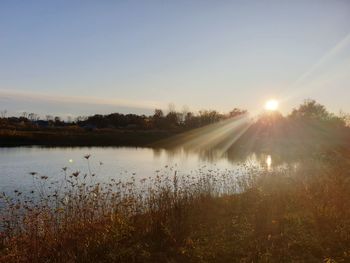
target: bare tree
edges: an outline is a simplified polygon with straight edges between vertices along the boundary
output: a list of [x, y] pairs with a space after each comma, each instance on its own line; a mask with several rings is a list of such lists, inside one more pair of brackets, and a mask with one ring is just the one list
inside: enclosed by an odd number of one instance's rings
[[34, 113], [32, 113], [28, 114], [28, 116], [29, 120], [34, 121], [38, 120], [38, 115]]
[[85, 116], [79, 116], [75, 118], [75, 121], [78, 122], [84, 121], [88, 118]]
[[53, 120], [53, 116], [51, 115], [46, 115], [45, 117], [48, 122]]
[[182, 111], [180, 115], [179, 113], [179, 120], [181, 120], [181, 122], [185, 122], [185, 119], [188, 114], [190, 111], [189, 107], [186, 105], [185, 104], [182, 108]]
[[5, 110], [4, 110], [0, 112], [1, 116], [1, 118], [6, 118], [7, 112], [6, 108]]
[[162, 110], [160, 109], [155, 109], [154, 114], [154, 118], [155, 118], [159, 119], [164, 117], [164, 114]]
[[175, 113], [176, 112], [176, 108], [174, 103], [169, 103], [168, 108], [168, 113]]

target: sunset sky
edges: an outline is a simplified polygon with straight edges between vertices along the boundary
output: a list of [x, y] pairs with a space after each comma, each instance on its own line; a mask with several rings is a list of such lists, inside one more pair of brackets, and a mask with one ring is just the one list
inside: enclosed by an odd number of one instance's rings
[[281, 112], [287, 112], [307, 98], [312, 98], [327, 106], [332, 111], [337, 112], [341, 109], [350, 113], [350, 1], [203, 1], [166, 1], [162, 0], [140, 1], [46, 1], [0, 1], [0, 110], [7, 109], [13, 116], [23, 111], [41, 114], [70, 115], [76, 116], [97, 113], [122, 112], [151, 113], [156, 106], [165, 109], [169, 103], [174, 103], [180, 111], [185, 104], [192, 110], [207, 108], [228, 111], [236, 106], [256, 112], [263, 108], [265, 101], [271, 98], [279, 99]]

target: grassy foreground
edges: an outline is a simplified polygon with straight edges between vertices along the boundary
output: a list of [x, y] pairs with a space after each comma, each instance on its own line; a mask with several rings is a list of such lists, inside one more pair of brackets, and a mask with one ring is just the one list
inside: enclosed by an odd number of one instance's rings
[[[195, 174], [187, 175], [178, 175], [176, 171], [170, 168], [167, 173], [158, 172], [156, 177], [137, 180], [133, 178], [128, 182], [112, 180], [105, 184], [95, 182], [96, 176], [91, 172], [70, 172], [63, 167], [63, 181], [53, 182], [45, 176], [32, 172], [35, 188], [33, 196], [24, 197], [24, 193], [16, 191], [13, 197], [3, 195], [1, 200], [5, 206], [1, 210], [0, 262], [350, 262], [350, 178], [348, 161], [341, 158], [325, 156], [323, 160], [301, 162], [300, 165], [267, 171], [250, 167], [241, 167], [246, 172], [245, 176], [237, 177], [238, 171], [200, 170]], [[89, 165], [89, 155], [85, 157]]]

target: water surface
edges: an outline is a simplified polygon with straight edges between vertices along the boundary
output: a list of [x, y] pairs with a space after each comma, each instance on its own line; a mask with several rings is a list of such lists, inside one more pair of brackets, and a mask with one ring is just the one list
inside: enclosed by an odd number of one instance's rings
[[[214, 158], [209, 154], [204, 155], [200, 153], [184, 151], [180, 149], [174, 150], [130, 147], [81, 147], [77, 148], [65, 147], [50, 148], [40, 147], [16, 147], [12, 148], [0, 148], [0, 191], [10, 192], [16, 189], [24, 191], [32, 186], [32, 179], [31, 172], [35, 172], [41, 175], [48, 176], [50, 180], [62, 178], [62, 168], [67, 167], [69, 172], [80, 171], [84, 172], [88, 171], [88, 164], [84, 156], [90, 153], [89, 164], [92, 172], [96, 173], [96, 177], [103, 181], [111, 178], [120, 179], [128, 179], [132, 176], [138, 179], [153, 176], [159, 171], [163, 171], [170, 172], [176, 170], [180, 173], [186, 173], [203, 168], [208, 169], [238, 169], [242, 161], [233, 160], [224, 156], [221, 158]], [[250, 165], [266, 165], [269, 169], [272, 164], [271, 155], [257, 157], [253, 154], [245, 159], [244, 162]]]

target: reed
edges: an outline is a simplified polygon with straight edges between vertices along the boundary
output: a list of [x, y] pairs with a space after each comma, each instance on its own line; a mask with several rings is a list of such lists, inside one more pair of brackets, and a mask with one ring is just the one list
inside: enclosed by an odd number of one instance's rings
[[344, 262], [350, 260], [350, 194], [349, 165], [345, 160], [327, 158], [313, 162], [309, 161], [293, 166], [269, 170], [243, 165], [240, 171], [202, 169], [187, 175], [179, 174], [174, 167], [168, 167], [156, 172], [155, 176], [139, 179], [133, 177], [128, 181], [111, 179], [107, 182], [101, 182], [90, 168], [90, 155], [86, 155], [87, 171], [71, 171], [65, 166], [62, 170], [62, 180], [52, 181], [47, 176], [32, 172], [34, 190], [29, 193], [15, 192], [10, 195], [2, 194], [0, 250], [1, 262], [321, 262]]

